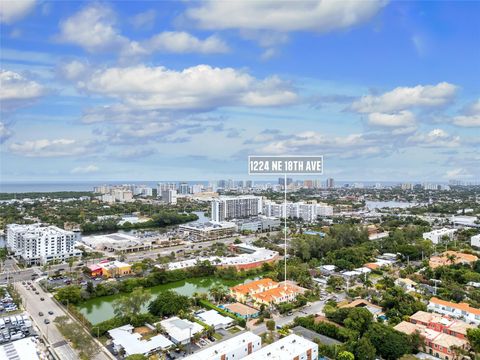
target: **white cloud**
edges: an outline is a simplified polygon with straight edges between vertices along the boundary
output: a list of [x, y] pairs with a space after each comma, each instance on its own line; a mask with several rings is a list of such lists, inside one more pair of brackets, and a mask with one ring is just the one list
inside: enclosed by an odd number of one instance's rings
[[216, 36], [211, 36], [203, 40], [197, 38], [189, 33], [172, 31], [158, 34], [149, 39], [141, 41], [133, 41], [122, 35], [116, 24], [116, 14], [110, 7], [98, 4], [94, 4], [86, 7], [60, 23], [60, 34], [56, 37], [59, 41], [73, 44], [79, 46], [92, 53], [111, 52], [117, 52], [124, 58], [148, 55], [157, 51], [177, 53], [220, 53], [228, 51], [227, 45], [220, 39]]
[[89, 165], [76, 167], [71, 170], [71, 173], [74, 174], [87, 174], [94, 173], [99, 171], [99, 167], [93, 164], [91, 164]]
[[0, 3], [0, 23], [10, 24], [26, 16], [30, 12], [32, 11], [36, 3], [36, 0], [2, 0]]
[[153, 25], [155, 21], [156, 17], [156, 12], [153, 8], [144, 12], [140, 13], [137, 14], [130, 19], [130, 23], [137, 29], [143, 28], [146, 29], [150, 29]]
[[456, 179], [471, 178], [472, 176], [472, 174], [467, 170], [463, 168], [456, 168], [447, 171], [445, 177], [448, 179]]
[[6, 126], [8, 125], [0, 121], [0, 144], [4, 143], [12, 134], [12, 131]]
[[6, 70], [0, 70], [0, 101], [2, 110], [6, 111], [15, 109], [27, 105], [33, 101], [47, 93], [46, 89], [38, 83], [32, 80], [30, 80], [18, 73]]
[[26, 141], [21, 143], [14, 143], [9, 146], [10, 151], [15, 154], [28, 157], [60, 157], [80, 155], [84, 155], [92, 152], [94, 148], [94, 144], [88, 143], [83, 143], [77, 140], [62, 138], [60, 139], [55, 139], [51, 140], [47, 139], [42, 139]]
[[282, 32], [297, 31], [312, 31], [321, 33], [351, 27], [367, 21], [377, 14], [382, 7], [386, 5], [387, 1], [355, 1], [347, 0], [343, 1], [329, 0], [303, 1], [278, 1], [274, 0], [240, 1], [220, 1], [208, 0], [187, 10], [185, 16], [196, 23], [200, 27], [206, 29], [236, 29], [259, 30], [270, 30]]
[[201, 40], [186, 32], [172, 31], [166, 31], [154, 36], [142, 45], [151, 52], [160, 51], [160, 52], [183, 53], [224, 53], [229, 51], [228, 47], [224, 41], [214, 35], [209, 37], [204, 40]]
[[480, 98], [466, 106], [461, 115], [453, 117], [453, 124], [462, 127], [480, 127]]
[[460, 137], [451, 135], [444, 130], [438, 128], [432, 130], [426, 134], [418, 133], [409, 137], [407, 141], [408, 144], [416, 145], [422, 147], [448, 147], [448, 148], [460, 146]]
[[245, 72], [230, 68], [215, 68], [208, 65], [200, 65], [188, 68], [181, 71], [171, 70], [164, 67], [151, 67], [140, 65], [129, 67], [115, 67], [93, 71], [89, 76], [77, 81], [76, 85], [80, 89], [87, 92], [101, 94], [112, 98], [119, 99], [122, 103], [111, 106], [123, 107], [127, 109], [146, 110], [162, 109], [179, 110], [209, 110], [220, 107], [229, 106], [276, 106], [292, 104], [298, 100], [297, 93], [286, 83], [275, 76], [262, 79], [257, 79]]
[[372, 125], [390, 127], [411, 127], [415, 125], [415, 117], [413, 113], [409, 111], [404, 110], [397, 113], [390, 114], [380, 113], [372, 113], [368, 115], [368, 123]]
[[394, 112], [414, 107], [435, 107], [444, 105], [451, 101], [455, 95], [457, 90], [457, 86], [446, 82], [442, 82], [435, 85], [418, 85], [414, 87], [398, 87], [391, 91], [378, 96], [369, 95], [363, 97], [359, 100], [355, 101], [351, 106], [352, 110], [362, 113], [375, 113], [373, 112], [385, 113]]

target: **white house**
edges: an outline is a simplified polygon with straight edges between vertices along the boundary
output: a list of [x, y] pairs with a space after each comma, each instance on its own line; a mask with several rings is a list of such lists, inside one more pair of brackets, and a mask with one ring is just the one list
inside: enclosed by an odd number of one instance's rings
[[218, 313], [217, 311], [213, 310], [209, 310], [197, 314], [197, 317], [203, 322], [210, 326], [214, 327], [215, 330], [222, 329], [224, 329], [231, 325], [234, 321], [232, 318], [223, 316]]
[[173, 317], [159, 322], [165, 330], [171, 339], [175, 344], [188, 344], [193, 336], [198, 333], [201, 333], [204, 329], [200, 324], [176, 317]]
[[443, 229], [434, 230], [430, 232], [423, 233], [423, 239], [427, 239], [432, 241], [432, 243], [437, 244], [442, 240], [442, 237], [446, 236], [451, 240], [452, 240], [454, 235], [457, 230], [455, 229], [441, 228]]
[[476, 235], [471, 237], [471, 246], [479, 247], [480, 249], [480, 234]]
[[245, 332], [209, 347], [183, 359], [186, 360], [239, 360], [260, 349], [261, 347], [261, 337], [250, 332]]
[[442, 300], [435, 297], [432, 297], [429, 302], [427, 309], [434, 312], [447, 315], [464, 320], [465, 322], [470, 323], [477, 325], [480, 325], [480, 309], [475, 308], [466, 303], [455, 303], [447, 301]]
[[410, 279], [406, 278], [397, 278], [395, 281], [395, 285], [401, 287], [407, 292], [417, 291], [416, 290], [417, 283], [414, 281]]
[[142, 339], [142, 335], [134, 332], [134, 327], [129, 324], [108, 331], [113, 343], [114, 349], [119, 352], [122, 350], [125, 352], [125, 356], [129, 356], [135, 354], [141, 354], [148, 356], [160, 351], [165, 350], [174, 345], [171, 341], [164, 336], [159, 334], [147, 340]]

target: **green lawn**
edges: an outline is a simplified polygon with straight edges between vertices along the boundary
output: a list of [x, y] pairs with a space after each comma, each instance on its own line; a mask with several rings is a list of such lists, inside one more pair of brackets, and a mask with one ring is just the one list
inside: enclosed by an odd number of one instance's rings
[[239, 332], [240, 330], [239, 328], [235, 326], [236, 327], [233, 327], [227, 330], [232, 334], [234, 334]]
[[223, 336], [222, 335], [218, 333], [214, 333], [213, 336], [216, 340], [221, 340]]

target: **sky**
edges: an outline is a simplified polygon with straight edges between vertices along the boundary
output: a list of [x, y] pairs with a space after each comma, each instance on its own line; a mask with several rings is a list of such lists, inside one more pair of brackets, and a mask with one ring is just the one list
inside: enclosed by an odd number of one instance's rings
[[247, 179], [247, 155], [324, 155], [324, 178], [364, 181], [480, 181], [480, 2], [470, 1], [291, 1], [121, 1], [105, 2], [83, 1], [0, 0], [0, 106], [0, 181], [167, 180], [211, 180], [228, 178]]

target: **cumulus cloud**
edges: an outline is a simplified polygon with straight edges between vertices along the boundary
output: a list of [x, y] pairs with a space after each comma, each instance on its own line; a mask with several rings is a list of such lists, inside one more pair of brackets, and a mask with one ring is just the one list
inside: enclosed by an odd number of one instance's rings
[[8, 111], [13, 110], [27, 105], [47, 93], [47, 91], [43, 86], [36, 82], [25, 77], [17, 72], [5, 70], [0, 70], [0, 100], [2, 111]]
[[388, 113], [403, 110], [414, 107], [435, 107], [447, 104], [454, 98], [457, 90], [457, 86], [446, 82], [442, 82], [435, 85], [418, 85], [414, 87], [398, 87], [379, 96], [367, 95], [356, 101], [351, 105], [351, 109], [360, 113]]
[[100, 170], [99, 167], [93, 164], [91, 164], [89, 165], [76, 167], [71, 170], [71, 173], [74, 174], [88, 174], [97, 172]]
[[[222, 40], [215, 36], [211, 36], [203, 40], [197, 38], [189, 33], [183, 32], [164, 32], [142, 41], [134, 41], [122, 35], [116, 24], [116, 14], [111, 8], [105, 5], [97, 4], [92, 4], [82, 9], [72, 16], [64, 20], [60, 24], [60, 34], [56, 37], [59, 41], [76, 45], [81, 47], [91, 53], [110, 52], [114, 51], [119, 53], [123, 57], [136, 57], [150, 54], [157, 51], [177, 53], [192, 53], [196, 52], [205, 53], [220, 53], [228, 51], [228, 47]], [[137, 23], [141, 22], [137, 17]]]
[[479, 99], [467, 105], [463, 110], [462, 113], [463, 114], [453, 117], [453, 124], [462, 127], [480, 127], [480, 99]]
[[0, 23], [10, 24], [16, 21], [21, 19], [27, 15], [32, 11], [36, 4], [36, 0], [2, 0], [0, 3]]
[[96, 144], [85, 142], [73, 139], [61, 138], [59, 139], [44, 139], [32, 140], [10, 144], [9, 149], [12, 153], [23, 156], [30, 157], [62, 157], [91, 154], [97, 148]]
[[120, 100], [117, 106], [140, 110], [153, 110], [157, 109], [172, 110], [208, 110], [225, 106], [276, 106], [292, 104], [298, 100], [298, 96], [289, 84], [274, 76], [263, 79], [258, 79], [245, 72], [230, 68], [220, 68], [207, 65], [200, 65], [188, 68], [181, 71], [171, 70], [164, 67], [151, 67], [140, 65], [129, 67], [117, 67], [95, 70], [87, 77], [77, 81], [76, 84], [79, 89], [89, 93], [94, 93]]
[[444, 130], [438, 128], [434, 129], [427, 133], [418, 133], [411, 136], [406, 140], [408, 144], [414, 145], [422, 147], [456, 147], [460, 146], [460, 137], [458, 136], [451, 135]]
[[312, 31], [321, 33], [348, 28], [366, 22], [378, 13], [380, 9], [386, 5], [387, 1], [371, 1], [363, 2], [348, 0], [339, 2], [334, 0], [296, 1], [255, 0], [251, 1], [219, 1], [209, 0], [187, 9], [185, 14], [186, 18], [193, 21], [199, 27], [205, 29], [234, 29], [257, 30], [269, 30], [282, 32], [297, 31]]
[[454, 169], [448, 170], [445, 175], [446, 178], [449, 179], [459, 179], [470, 178], [473, 176], [472, 175], [469, 171], [464, 168], [456, 168]]
[[390, 114], [380, 113], [375, 112], [368, 115], [368, 123], [372, 125], [382, 126], [389, 127], [411, 127], [415, 125], [415, 117], [413, 113], [409, 111], [404, 110], [397, 113]]
[[204, 40], [201, 40], [186, 32], [181, 31], [167, 31], [156, 35], [144, 43], [144, 47], [150, 51], [168, 52], [175, 53], [224, 53], [229, 51], [228, 47], [224, 41], [214, 35], [209, 37]]
[[130, 23], [132, 24], [134, 28], [138, 29], [142, 28], [146, 29], [150, 29], [153, 25], [155, 21], [156, 17], [156, 12], [153, 8], [144, 12], [139, 13], [134, 16], [130, 19]]

